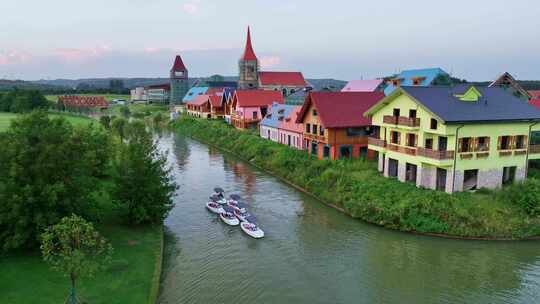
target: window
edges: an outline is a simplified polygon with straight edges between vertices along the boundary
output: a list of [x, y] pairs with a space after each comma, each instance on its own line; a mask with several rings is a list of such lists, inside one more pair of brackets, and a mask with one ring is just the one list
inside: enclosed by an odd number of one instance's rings
[[526, 147], [526, 136], [522, 135], [519, 135], [515, 137], [515, 148], [518, 149], [525, 149]]
[[431, 149], [432, 151], [433, 147], [433, 139], [431, 138], [427, 139], [425, 141], [425, 148], [427, 149]]
[[468, 137], [464, 138], [460, 138], [459, 140], [458, 149], [459, 152], [471, 152], [472, 150], [472, 138]]
[[257, 119], [257, 111], [253, 111], [252, 115], [253, 119]]
[[308, 124], [306, 124], [305, 131], [306, 133], [310, 133], [311, 131], [311, 126], [308, 122]]
[[415, 147], [416, 145], [416, 134], [412, 133], [408, 133], [407, 136], [407, 146], [411, 147]]
[[315, 124], [313, 124], [312, 129], [312, 134], [317, 135], [317, 125]]
[[478, 137], [476, 140], [476, 149], [474, 150], [482, 152], [483, 151], [489, 151], [489, 137]]
[[437, 129], [437, 120], [432, 118], [430, 121], [430, 129], [435, 130]]
[[417, 111], [414, 109], [410, 109], [409, 112], [409, 118], [416, 118]]
[[417, 78], [413, 79], [413, 85], [416, 86], [420, 85], [421, 84], [421, 80]]
[[441, 151], [446, 151], [447, 149], [447, 144], [448, 140], [447, 137], [441, 136], [438, 141], [438, 150]]
[[327, 159], [328, 158], [330, 157], [330, 147], [327, 145], [326, 144], [323, 148], [323, 158]]
[[320, 126], [319, 130], [319, 134], [322, 136], [324, 136], [324, 132], [325, 130], [323, 126]]
[[394, 144], [399, 144], [400, 142], [400, 133], [396, 131], [391, 131], [391, 143]]
[[507, 150], [511, 148], [511, 136], [501, 136], [497, 139], [499, 140], [498, 145], [498, 150]]
[[394, 108], [393, 111], [393, 116], [395, 117], [399, 117], [400, 115], [400, 109], [396, 108]]
[[312, 115], [315, 116], [317, 116], [317, 110], [315, 109], [312, 110]]
[[347, 128], [346, 131], [347, 136], [353, 137], [354, 136], [364, 136], [368, 135], [368, 134], [365, 128], [360, 127], [358, 128]]

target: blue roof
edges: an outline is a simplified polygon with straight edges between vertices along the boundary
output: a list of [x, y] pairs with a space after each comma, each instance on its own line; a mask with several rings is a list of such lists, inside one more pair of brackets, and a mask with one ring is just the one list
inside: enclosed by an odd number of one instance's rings
[[[449, 76], [450, 75], [440, 68], [430, 68], [426, 69], [404, 70], [394, 78], [401, 79], [400, 86], [416, 86], [425, 87], [430, 86], [437, 77], [441, 75]], [[385, 89], [384, 92], [386, 96], [390, 95], [394, 91], [396, 87], [390, 83]], [[413, 79], [418, 77], [424, 77], [425, 79], [419, 84], [414, 85]]]
[[[260, 125], [262, 125], [270, 127], [278, 128], [280, 123], [281, 122], [286, 118], [287, 118], [292, 111], [297, 107], [293, 105], [287, 105], [283, 104], [273, 103], [271, 107], [271, 111], [260, 123]], [[281, 119], [280, 121], [280, 117], [284, 117]]]
[[184, 104], [186, 102], [192, 101], [196, 96], [205, 94], [208, 90], [208, 87], [192, 87], [186, 94], [183, 99]]
[[502, 88], [496, 87], [486, 87], [474, 86], [482, 94], [478, 101], [462, 101], [455, 95], [464, 93], [472, 85], [460, 85], [453, 87], [401, 87], [401, 89], [411, 96], [447, 123], [474, 123], [496, 121], [536, 121], [540, 120], [540, 110], [517, 97]]

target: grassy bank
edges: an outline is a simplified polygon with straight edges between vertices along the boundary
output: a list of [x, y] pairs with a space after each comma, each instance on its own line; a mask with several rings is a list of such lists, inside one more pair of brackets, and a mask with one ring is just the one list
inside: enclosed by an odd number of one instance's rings
[[[84, 116], [66, 113], [49, 113], [50, 117], [54, 118], [55, 117], [63, 117], [67, 120], [74, 125], [85, 125], [96, 121]], [[11, 113], [0, 112], [0, 132], [4, 131], [10, 126], [11, 120], [19, 116], [19, 114]]]
[[[453, 195], [426, 189], [420, 189], [410, 183], [403, 183], [380, 176], [374, 162], [362, 160], [344, 161], [321, 161], [309, 158], [305, 151], [298, 151], [260, 138], [255, 133], [236, 130], [219, 121], [211, 121], [182, 118], [175, 123], [175, 129], [179, 132], [230, 151], [288, 181], [325, 201], [342, 209], [353, 217], [375, 224], [396, 230], [438, 234], [459, 237], [497, 239], [520, 239], [540, 236], [540, 216], [519, 204], [512, 198], [517, 193], [524, 192], [520, 185], [497, 191], [479, 191], [475, 193], [458, 193]], [[539, 194], [533, 194], [532, 202], [537, 201]]]
[[[113, 261], [106, 271], [100, 272], [92, 279], [82, 279], [78, 284], [78, 293], [81, 299], [89, 303], [116, 303], [121, 304], [128, 303], [155, 304], [155, 281], [159, 282], [159, 273], [156, 268], [161, 260], [162, 248], [162, 227], [146, 227], [138, 228], [128, 227], [119, 223], [110, 222], [96, 225], [97, 229], [111, 242], [114, 248]], [[63, 303], [69, 290], [69, 279], [58, 273], [52, 271], [42, 259], [39, 251], [29, 253], [13, 253], [9, 255], [0, 257], [0, 303], [8, 303], [12, 304], [33, 303], [54, 304]]]

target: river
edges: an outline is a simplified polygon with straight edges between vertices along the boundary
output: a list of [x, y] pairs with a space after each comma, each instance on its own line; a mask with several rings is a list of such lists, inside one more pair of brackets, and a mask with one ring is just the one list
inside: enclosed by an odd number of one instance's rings
[[[438, 303], [540, 303], [540, 241], [511, 242], [463, 241], [421, 236], [392, 231], [355, 220], [301, 193], [267, 174], [232, 156], [183, 136], [164, 135], [160, 140], [160, 149], [169, 151], [168, 158], [179, 186], [175, 207], [166, 220], [166, 242], [159, 303], [235, 303]], [[247, 236], [237, 227], [227, 226], [203, 207], [215, 186], [222, 186], [229, 194], [238, 193], [245, 198], [266, 234], [264, 239], [256, 240]]]

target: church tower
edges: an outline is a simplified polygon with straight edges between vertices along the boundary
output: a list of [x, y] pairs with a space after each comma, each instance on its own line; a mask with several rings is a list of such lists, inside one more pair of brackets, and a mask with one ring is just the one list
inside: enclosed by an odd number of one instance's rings
[[248, 26], [247, 39], [245, 49], [243, 55], [239, 61], [239, 78], [238, 85], [239, 89], [254, 89], [258, 88], [258, 80], [259, 67], [258, 60], [254, 52], [251, 41], [250, 29]]
[[189, 88], [188, 79], [188, 71], [183, 62], [180, 56], [181, 55], [177, 55], [174, 63], [170, 71], [170, 88], [171, 86], [170, 95], [170, 101], [171, 105], [179, 104], [183, 102], [182, 101]]

